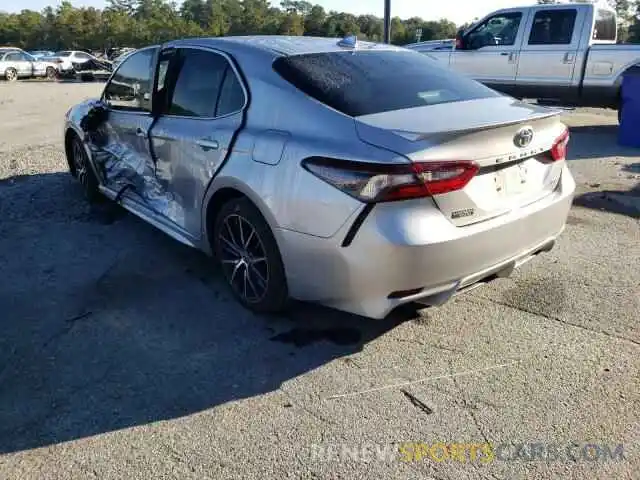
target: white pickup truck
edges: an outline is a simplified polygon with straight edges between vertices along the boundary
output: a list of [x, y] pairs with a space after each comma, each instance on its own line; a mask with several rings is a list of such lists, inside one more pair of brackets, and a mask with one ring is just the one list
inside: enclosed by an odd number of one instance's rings
[[[561, 102], [566, 105], [602, 107], [618, 109], [620, 115], [620, 92], [623, 75], [630, 72], [640, 74], [640, 45], [617, 44], [617, 24], [615, 11], [599, 4], [569, 3], [504, 9], [493, 12], [466, 30], [459, 32], [454, 46], [448, 50], [430, 50], [423, 53], [448, 64], [450, 68], [467, 75], [497, 90], [518, 98], [528, 98]], [[407, 46], [420, 52], [420, 45]]]

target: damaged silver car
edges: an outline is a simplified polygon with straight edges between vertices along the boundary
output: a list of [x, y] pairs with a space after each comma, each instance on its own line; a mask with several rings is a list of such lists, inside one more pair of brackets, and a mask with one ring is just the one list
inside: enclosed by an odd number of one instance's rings
[[261, 36], [181, 40], [138, 50], [123, 60], [108, 80], [101, 98], [77, 105], [67, 112], [64, 129], [66, 153], [70, 171], [80, 182], [89, 201], [106, 197], [183, 243], [214, 255], [237, 299], [256, 312], [283, 310], [289, 298], [316, 302], [373, 318], [383, 318], [401, 304], [440, 305], [461, 292], [506, 275], [541, 252], [549, 251], [565, 225], [575, 186], [565, 161], [569, 133], [556, 111], [525, 104], [442, 68], [425, 55], [402, 48], [347, 39]]

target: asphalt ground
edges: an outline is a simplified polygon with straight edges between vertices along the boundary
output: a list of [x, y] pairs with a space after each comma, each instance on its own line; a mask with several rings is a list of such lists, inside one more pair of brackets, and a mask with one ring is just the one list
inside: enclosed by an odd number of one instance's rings
[[115, 209], [91, 211], [67, 170], [62, 147], [62, 116], [74, 103], [100, 93], [99, 83], [20, 82], [0, 85], [0, 479], [320, 478], [533, 479], [640, 479], [640, 221], [640, 150], [617, 146], [616, 112], [590, 109], [569, 110], [563, 115], [572, 132], [569, 165], [579, 185], [574, 206], [556, 248], [522, 267], [514, 276], [462, 295], [441, 308], [402, 312], [380, 323], [309, 305], [297, 305], [286, 317], [270, 318], [250, 314], [234, 302], [208, 258], [179, 244], [133, 216]]

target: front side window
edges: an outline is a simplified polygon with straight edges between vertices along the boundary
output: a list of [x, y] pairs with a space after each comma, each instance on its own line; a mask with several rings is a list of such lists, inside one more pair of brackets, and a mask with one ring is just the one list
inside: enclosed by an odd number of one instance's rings
[[14, 52], [9, 54], [4, 58], [6, 59], [4, 60], [17, 62], [18, 61], [28, 61], [29, 59], [26, 55], [20, 52]]
[[126, 110], [146, 112], [150, 112], [151, 102], [151, 91], [152, 87], [151, 74], [151, 68], [155, 52], [155, 48], [149, 48], [138, 52], [129, 57], [120, 65], [111, 79], [105, 88], [103, 98], [112, 108], [119, 110]]
[[513, 12], [511, 13], [506, 13], [493, 16], [474, 28], [466, 37], [465, 42], [468, 49], [474, 50], [488, 46], [510, 46], [514, 45], [522, 17], [522, 12]]
[[534, 17], [528, 44], [531, 45], [554, 45], [571, 44], [577, 13], [575, 9], [556, 9], [552, 10], [542, 10], [537, 12]]

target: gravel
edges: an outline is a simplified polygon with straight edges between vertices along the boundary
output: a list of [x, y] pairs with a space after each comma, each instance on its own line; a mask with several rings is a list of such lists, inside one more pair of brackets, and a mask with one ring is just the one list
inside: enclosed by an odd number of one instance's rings
[[[179, 244], [130, 215], [117, 210], [93, 211], [82, 202], [80, 192], [67, 170], [62, 148], [62, 116], [72, 104], [99, 93], [101, 84], [22, 82], [0, 85], [0, 373], [0, 479], [119, 478], [424, 478], [431, 479], [637, 478], [640, 413], [640, 228], [637, 205], [640, 151], [616, 146], [616, 112], [580, 108], [563, 114], [572, 129], [570, 165], [579, 187], [566, 230], [554, 250], [527, 264], [513, 276], [454, 299], [442, 308], [403, 313], [385, 322], [368, 321], [319, 307], [300, 305], [285, 317], [260, 317], [243, 310], [232, 299], [206, 257]], [[497, 460], [489, 463], [433, 460], [403, 461], [397, 447], [404, 442], [521, 444], [623, 444], [625, 460]]]

